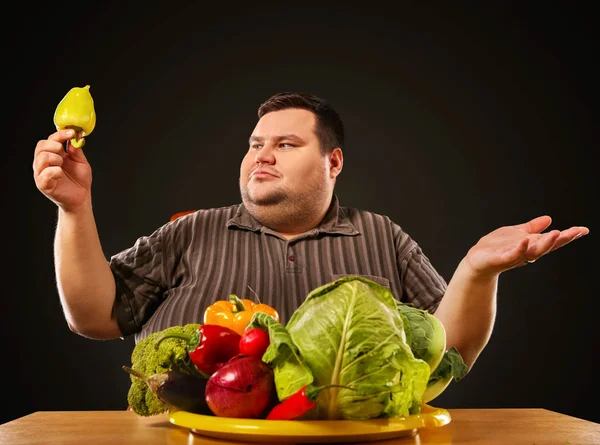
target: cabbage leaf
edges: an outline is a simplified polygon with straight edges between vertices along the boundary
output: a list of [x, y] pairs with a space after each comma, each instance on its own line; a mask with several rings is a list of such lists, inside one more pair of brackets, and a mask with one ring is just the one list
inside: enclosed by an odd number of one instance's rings
[[262, 361], [270, 365], [274, 372], [276, 389], [278, 400], [282, 401], [299, 390], [304, 386], [313, 383], [313, 376], [311, 371], [304, 362], [299, 350], [292, 340], [289, 334], [285, 328], [271, 316], [265, 313], [257, 312], [253, 316], [249, 323], [247, 329], [256, 328], [260, 328], [268, 332], [270, 341], [269, 346], [262, 357]]

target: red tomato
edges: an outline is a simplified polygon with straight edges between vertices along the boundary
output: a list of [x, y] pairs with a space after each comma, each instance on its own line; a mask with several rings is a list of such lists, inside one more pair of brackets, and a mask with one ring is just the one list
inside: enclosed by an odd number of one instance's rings
[[241, 337], [239, 347], [239, 352], [241, 355], [252, 356], [261, 359], [270, 343], [269, 334], [261, 328], [253, 328], [244, 332]]

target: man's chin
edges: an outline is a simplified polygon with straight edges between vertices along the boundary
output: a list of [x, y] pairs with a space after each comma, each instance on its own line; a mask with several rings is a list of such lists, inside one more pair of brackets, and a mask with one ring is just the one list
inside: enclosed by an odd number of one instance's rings
[[250, 204], [256, 206], [272, 206], [277, 205], [285, 201], [287, 197], [284, 193], [280, 192], [266, 193], [259, 194], [246, 191], [246, 192], [242, 194], [243, 201], [247, 204]]
[[273, 196], [250, 197], [248, 200], [250, 203], [256, 206], [272, 206], [277, 205], [281, 203], [285, 200], [285, 196], [276, 195], [272, 195]]

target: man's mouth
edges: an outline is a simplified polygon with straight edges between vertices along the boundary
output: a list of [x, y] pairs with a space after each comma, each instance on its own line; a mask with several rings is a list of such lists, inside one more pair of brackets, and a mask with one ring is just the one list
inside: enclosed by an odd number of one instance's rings
[[258, 169], [253, 172], [252, 171], [251, 177], [262, 178], [270, 178], [268, 177], [276, 178], [277, 176], [276, 174], [267, 170], [263, 169]]

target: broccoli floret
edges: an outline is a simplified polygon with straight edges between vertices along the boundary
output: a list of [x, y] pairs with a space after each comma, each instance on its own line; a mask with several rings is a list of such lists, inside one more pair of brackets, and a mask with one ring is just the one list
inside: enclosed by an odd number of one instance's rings
[[[165, 329], [161, 331], [150, 334], [135, 345], [131, 357], [131, 368], [149, 376], [157, 373], [166, 372], [170, 369], [176, 369], [189, 374], [200, 373], [189, 358], [186, 341], [175, 338], [169, 338], [162, 340], [157, 350], [154, 346], [160, 337], [165, 334], [178, 333], [191, 334], [201, 325], [192, 323], [181, 326], [177, 325]], [[131, 375], [131, 384], [127, 397], [128, 404], [132, 411], [141, 416], [150, 416], [163, 413], [168, 410], [168, 406], [159, 400], [144, 381]]]

